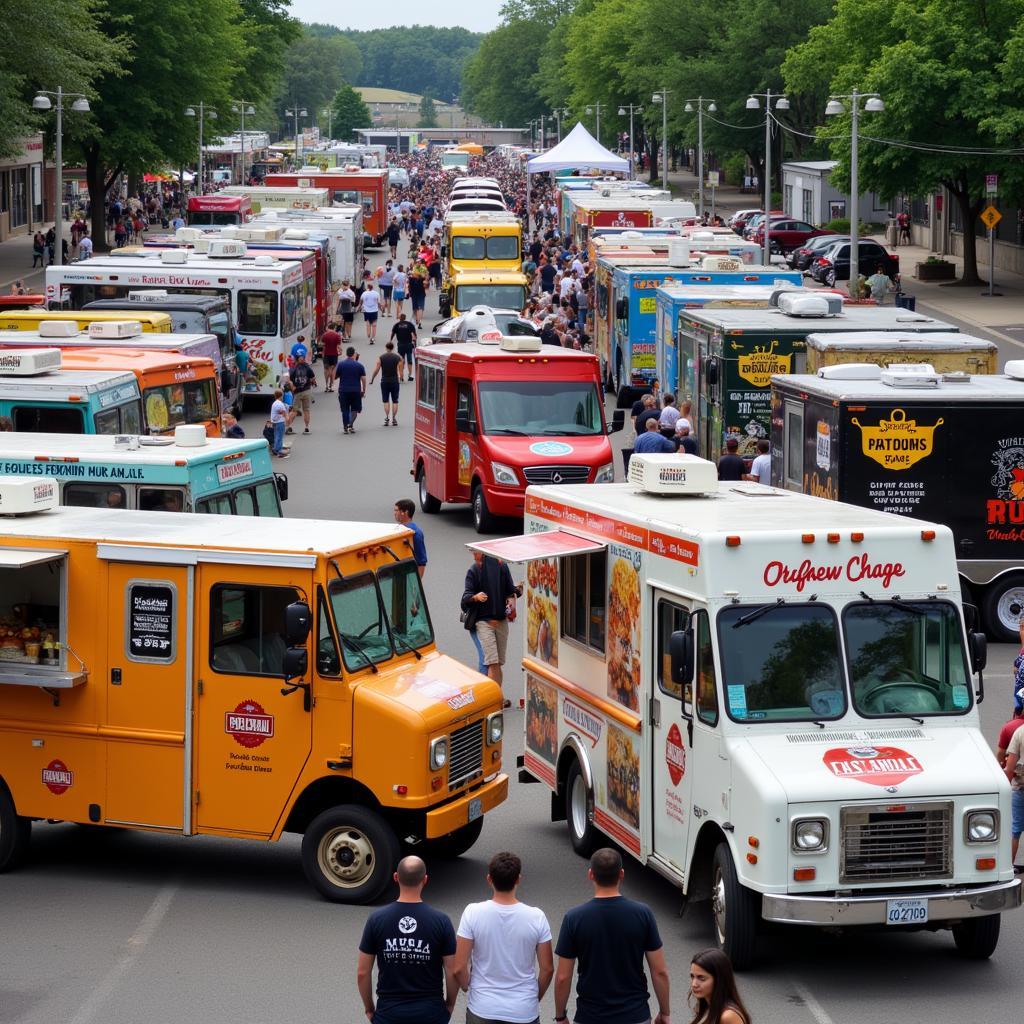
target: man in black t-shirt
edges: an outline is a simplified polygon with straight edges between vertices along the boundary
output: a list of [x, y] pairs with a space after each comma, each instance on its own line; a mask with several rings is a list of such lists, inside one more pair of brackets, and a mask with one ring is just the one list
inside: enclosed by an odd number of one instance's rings
[[728, 437], [725, 442], [726, 454], [719, 459], [718, 466], [719, 481], [740, 481], [747, 471], [745, 462], [742, 457], [738, 455], [738, 440], [734, 437]]
[[653, 1024], [667, 1024], [670, 1014], [670, 986], [662, 942], [653, 913], [647, 905], [621, 896], [620, 887], [624, 874], [620, 853], [604, 847], [592, 855], [588, 876], [594, 887], [594, 899], [568, 911], [563, 920], [555, 951], [559, 959], [554, 985], [555, 1021], [564, 1024], [568, 1020], [567, 1009], [574, 969], [578, 965], [575, 1024], [646, 1024], [650, 1020], [649, 995], [644, 968], [645, 959], [660, 1008]]
[[[417, 333], [415, 325], [407, 319], [406, 314], [401, 313], [397, 322], [392, 326], [391, 337], [397, 344], [397, 354], [407, 364], [408, 376], [408, 381], [412, 381], [414, 364], [413, 355], [417, 339]], [[399, 381], [402, 375], [400, 366]]]
[[[427, 882], [426, 866], [420, 857], [408, 856], [400, 861], [394, 877], [400, 888], [397, 902], [373, 912], [367, 920], [359, 946], [357, 982], [367, 1019], [374, 1024], [448, 1024], [459, 990], [454, 978], [455, 930], [449, 917], [422, 902], [422, 891]], [[373, 997], [372, 976], [375, 961], [377, 966], [376, 1006]]]
[[386, 351], [379, 358], [371, 376], [371, 385], [381, 374], [381, 393], [385, 414], [384, 425], [398, 425], [397, 420], [400, 386], [400, 376], [403, 360], [401, 356], [395, 354], [393, 342], [389, 340], [386, 344]]
[[296, 355], [296, 362], [289, 372], [289, 376], [293, 387], [294, 401], [293, 419], [300, 411], [304, 421], [304, 434], [310, 434], [311, 400], [312, 389], [316, 384], [315, 372], [302, 353]]

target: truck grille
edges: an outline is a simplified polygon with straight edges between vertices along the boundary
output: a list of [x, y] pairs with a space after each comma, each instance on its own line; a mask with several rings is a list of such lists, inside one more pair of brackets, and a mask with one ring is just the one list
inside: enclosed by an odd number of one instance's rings
[[952, 802], [921, 804], [896, 804], [885, 807], [842, 807], [840, 814], [840, 881], [846, 883], [908, 881], [952, 877]]
[[[540, 484], [563, 483], [567, 484], [580, 483], [587, 483], [590, 471], [588, 466], [553, 465], [551, 466], [536, 466], [524, 468], [523, 472], [528, 484]], [[556, 475], [560, 479], [555, 479]]]
[[449, 769], [449, 788], [457, 788], [482, 773], [483, 749], [483, 734], [484, 724], [482, 720], [467, 725], [451, 733]]

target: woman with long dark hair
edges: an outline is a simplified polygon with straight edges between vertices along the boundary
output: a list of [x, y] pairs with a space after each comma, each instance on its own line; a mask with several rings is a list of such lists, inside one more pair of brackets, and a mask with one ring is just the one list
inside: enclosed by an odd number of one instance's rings
[[696, 1004], [692, 1024], [751, 1024], [751, 1017], [740, 999], [730, 959], [721, 951], [713, 948], [695, 954], [691, 961], [690, 974], [690, 1001]]

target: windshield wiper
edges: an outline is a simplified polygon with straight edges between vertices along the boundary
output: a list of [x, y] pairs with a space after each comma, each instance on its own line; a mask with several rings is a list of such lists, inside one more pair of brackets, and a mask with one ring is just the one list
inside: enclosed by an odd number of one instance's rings
[[531, 436], [525, 431], [509, 428], [492, 428], [486, 431], [489, 434], [494, 435], [517, 436]]
[[924, 719], [908, 713], [899, 711], [892, 711], [890, 712], [886, 712], [886, 717], [900, 717], [909, 719], [919, 725], [924, 725]]
[[769, 612], [782, 606], [787, 603], [785, 598], [780, 598], [773, 604], [769, 604], [763, 605], [742, 616], [732, 624], [732, 628], [736, 629], [749, 623], [755, 621]]
[[396, 643], [401, 643], [405, 651], [413, 653], [416, 656], [417, 660], [422, 660], [423, 656], [419, 650], [411, 646], [405, 641], [400, 639], [399, 633], [393, 628], [391, 630], [392, 641]]
[[589, 436], [599, 433], [592, 428], [580, 426], [573, 426], [556, 429], [547, 429], [541, 432], [544, 436]]
[[364, 662], [365, 666], [369, 667], [374, 674], [378, 674], [379, 671], [375, 663], [368, 657], [363, 648], [355, 638], [342, 634], [340, 637], [342, 644], [360, 655]]
[[892, 604], [919, 616], [927, 617], [929, 612], [915, 605], [902, 600], [898, 595], [894, 595], [890, 600]]

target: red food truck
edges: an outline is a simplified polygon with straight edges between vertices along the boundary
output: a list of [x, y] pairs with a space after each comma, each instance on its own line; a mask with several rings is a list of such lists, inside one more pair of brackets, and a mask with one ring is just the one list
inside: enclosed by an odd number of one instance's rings
[[620, 409], [611, 428], [605, 423], [598, 358], [591, 354], [547, 345], [532, 337], [504, 337], [499, 344], [434, 344], [418, 348], [412, 474], [417, 482], [420, 506], [427, 513], [436, 513], [444, 502], [471, 503], [475, 528], [480, 534], [496, 528], [498, 516], [523, 516], [525, 491], [528, 484], [610, 482], [614, 479], [613, 456], [608, 434], [622, 428], [624, 412]]
[[189, 197], [186, 218], [189, 225], [200, 227], [219, 226], [248, 223], [252, 218], [253, 214], [251, 201], [248, 196], [240, 196], [211, 194]]
[[379, 246], [387, 226], [389, 183], [389, 174], [387, 169], [347, 167], [343, 169], [337, 168], [322, 172], [318, 169], [286, 173], [275, 172], [266, 175], [265, 185], [310, 188], [329, 188], [333, 205], [352, 204], [361, 205], [363, 213], [363, 227], [370, 244]]

